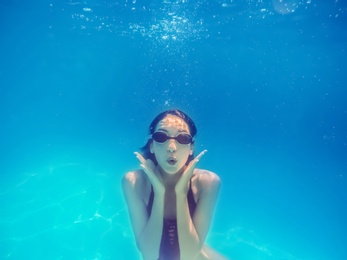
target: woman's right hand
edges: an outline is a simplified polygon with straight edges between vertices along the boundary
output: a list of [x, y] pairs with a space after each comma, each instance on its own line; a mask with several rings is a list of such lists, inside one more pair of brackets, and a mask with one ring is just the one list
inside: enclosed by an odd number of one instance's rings
[[140, 162], [140, 166], [143, 170], [149, 179], [153, 187], [154, 193], [158, 195], [159, 194], [165, 195], [165, 188], [161, 175], [152, 160], [148, 159], [146, 160], [140, 153], [136, 152], [134, 152], [134, 153]]

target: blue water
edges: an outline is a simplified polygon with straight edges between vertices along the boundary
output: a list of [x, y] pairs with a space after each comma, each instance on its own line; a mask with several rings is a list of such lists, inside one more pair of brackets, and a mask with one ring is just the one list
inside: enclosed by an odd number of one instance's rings
[[147, 128], [153, 117], [163, 110], [176, 107], [186, 111], [195, 121], [199, 131], [195, 150], [209, 149], [198, 166], [216, 172], [222, 178], [222, 188], [207, 243], [233, 260], [289, 259], [294, 260], [347, 260], [347, 126], [347, 2], [340, 0], [282, 0], [142, 1], [138, 0], [104, 1], [1, 1], [0, 80], [0, 145], [0, 175], [0, 259], [140, 259], [135, 243], [120, 186], [120, 179], [125, 172], [139, 167], [133, 152], [143, 145], [147, 136]]

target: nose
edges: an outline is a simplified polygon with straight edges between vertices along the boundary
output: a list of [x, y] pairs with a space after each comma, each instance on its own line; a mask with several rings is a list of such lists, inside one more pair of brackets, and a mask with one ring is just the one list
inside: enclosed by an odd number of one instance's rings
[[176, 144], [174, 139], [169, 139], [168, 142], [169, 142], [167, 148], [168, 151], [172, 153], [176, 151], [177, 149]]

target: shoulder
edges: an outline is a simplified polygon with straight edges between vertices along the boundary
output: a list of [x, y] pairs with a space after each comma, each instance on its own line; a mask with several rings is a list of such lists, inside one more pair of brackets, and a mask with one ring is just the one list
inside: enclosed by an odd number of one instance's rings
[[218, 191], [220, 187], [221, 183], [220, 177], [215, 173], [207, 170], [201, 169], [195, 169], [194, 173], [194, 177], [196, 184], [196, 185], [200, 191], [212, 190]]
[[145, 174], [142, 170], [137, 170], [128, 172], [123, 176], [122, 181], [122, 186], [124, 191], [136, 190], [136, 191], [141, 193], [141, 191], [143, 191], [146, 186], [147, 182], [147, 178]]

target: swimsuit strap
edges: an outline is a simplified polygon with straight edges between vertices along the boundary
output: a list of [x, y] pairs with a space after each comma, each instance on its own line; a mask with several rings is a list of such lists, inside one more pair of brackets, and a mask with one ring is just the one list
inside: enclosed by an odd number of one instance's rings
[[191, 185], [191, 181], [190, 179], [189, 190], [187, 196], [188, 204], [191, 217], [193, 217], [195, 210], [196, 206], [196, 202], [195, 201], [194, 196]]
[[151, 184], [151, 191], [150, 196], [147, 207], [148, 216], [152, 215], [151, 214], [152, 208], [154, 197], [153, 187]]

